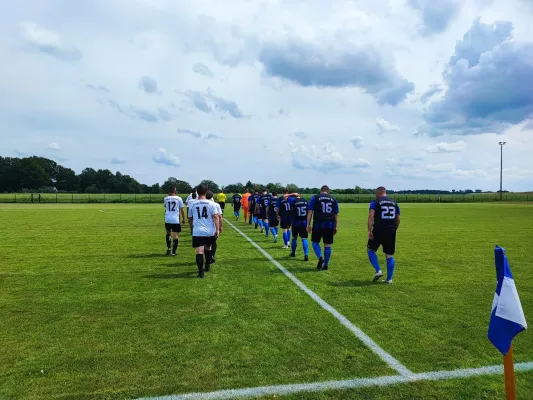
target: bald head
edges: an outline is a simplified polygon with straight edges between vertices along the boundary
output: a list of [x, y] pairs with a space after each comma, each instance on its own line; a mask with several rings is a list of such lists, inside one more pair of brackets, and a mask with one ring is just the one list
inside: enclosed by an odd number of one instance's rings
[[386, 190], [386, 188], [382, 186], [381, 186], [376, 189], [376, 197], [380, 197], [385, 196], [387, 195]]

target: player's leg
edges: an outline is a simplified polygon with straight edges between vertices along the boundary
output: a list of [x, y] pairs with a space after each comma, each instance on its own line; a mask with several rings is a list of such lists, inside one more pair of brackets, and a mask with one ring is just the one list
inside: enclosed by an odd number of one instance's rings
[[[208, 272], [210, 271], [210, 266], [212, 263], [213, 254], [212, 253], [212, 244], [206, 244], [204, 247], [205, 255], [205, 271]], [[213, 236], [212, 238], [208, 238], [208, 239], [207, 243], [214, 243], [213, 239], [215, 238]]]
[[266, 237], [270, 236], [269, 235], [270, 228], [270, 224], [265, 211], [265, 214], [263, 216], [263, 225], [266, 233], [265, 234]]
[[322, 250], [320, 244], [320, 243], [322, 239], [322, 231], [319, 227], [314, 227], [312, 230], [312, 235], [311, 239], [312, 243], [312, 247], [318, 260], [317, 266], [317, 270], [321, 270], [323, 267], [324, 263], [324, 259], [322, 255]]
[[198, 269], [199, 274], [198, 275], [199, 279], [204, 277], [204, 242], [202, 237], [193, 236], [193, 241], [192, 245], [195, 250], [196, 256], [196, 262]]
[[297, 246], [297, 241], [299, 233], [299, 230], [297, 226], [293, 226], [292, 229], [292, 233], [291, 250], [290, 257], [294, 257], [296, 256], [295, 254]]
[[215, 237], [215, 240], [212, 245], [211, 248], [212, 255], [211, 256], [210, 262], [211, 264], [215, 263], [215, 256], [217, 249], [217, 242]]
[[322, 237], [324, 245], [324, 264], [322, 269], [326, 271], [329, 267], [329, 262], [331, 257], [332, 251], [332, 245], [334, 241], [334, 229], [332, 228], [324, 228], [323, 231], [323, 237]]
[[247, 222], [248, 220], [248, 207], [243, 207], [243, 211], [244, 221]]
[[172, 235], [173, 239], [172, 246], [172, 256], [176, 256], [177, 252], [179, 237], [179, 232], [182, 230], [179, 228], [179, 224], [175, 224], [175, 225], [172, 229]]
[[302, 241], [302, 246], [304, 254], [304, 261], [309, 261], [309, 248], [308, 237], [308, 233], [306, 229], [304, 229], [300, 232], [300, 236]]
[[166, 255], [170, 255], [171, 253], [171, 231], [169, 225], [170, 224], [165, 223], [166, 235], [166, 244], [167, 246]]
[[278, 228], [279, 222], [277, 219], [273, 218], [272, 217], [269, 221], [270, 229], [270, 230], [274, 238], [274, 243], [277, 243], [278, 237]]
[[392, 279], [394, 274], [395, 264], [394, 254], [395, 252], [396, 230], [391, 230], [386, 232], [384, 236], [383, 243], [382, 247], [386, 257], [387, 269], [387, 276], [383, 283], [392, 283]]
[[381, 240], [380, 236], [377, 232], [373, 231], [373, 239], [368, 238], [367, 249], [367, 254], [370, 262], [376, 271], [373, 280], [376, 281], [383, 276], [380, 266], [378, 257], [376, 253], [379, 248], [381, 244]]

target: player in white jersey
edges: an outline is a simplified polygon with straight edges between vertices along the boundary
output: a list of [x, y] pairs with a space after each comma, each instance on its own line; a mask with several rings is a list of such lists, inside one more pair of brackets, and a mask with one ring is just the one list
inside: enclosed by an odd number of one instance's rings
[[[223, 212], [220, 204], [214, 200], [214, 196], [213, 192], [209, 191], [206, 194], [206, 199], [212, 201], [217, 206], [218, 210], [220, 213], [220, 232], [222, 232], [223, 228]], [[215, 256], [217, 249], [217, 242], [215, 238], [215, 241], [212, 246], [212, 253], [211, 264], [215, 263]]]
[[[164, 199], [165, 213], [165, 225], [166, 233], [167, 255], [171, 254], [171, 233], [173, 238], [172, 249], [172, 256], [176, 256], [177, 248], [178, 248], [179, 232], [181, 232], [181, 223], [179, 222], [185, 220], [183, 199], [176, 195], [176, 188], [173, 187]], [[181, 221], [180, 219], [180, 213], [181, 215]]]
[[[186, 205], [187, 205], [187, 209], [190, 209], [195, 201], [197, 200], [198, 196], [196, 190], [196, 188], [194, 188], [185, 201]], [[192, 225], [189, 221], [189, 225], [191, 230], [191, 237], [192, 235]]]
[[221, 214], [217, 207], [213, 202], [206, 199], [207, 187], [202, 184], [197, 187], [198, 198], [188, 210], [188, 217], [189, 221], [192, 225], [192, 231], [193, 241], [192, 245], [196, 252], [196, 261], [198, 268], [200, 278], [204, 278], [204, 253], [205, 255], [205, 272], [209, 271], [212, 257], [212, 247], [220, 233], [220, 224]]

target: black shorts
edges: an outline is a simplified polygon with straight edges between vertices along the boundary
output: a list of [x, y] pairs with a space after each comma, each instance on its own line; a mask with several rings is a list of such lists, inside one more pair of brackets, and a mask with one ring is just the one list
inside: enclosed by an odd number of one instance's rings
[[280, 224], [281, 228], [284, 229], [290, 229], [291, 227], [291, 221], [287, 219], [283, 219], [282, 217]]
[[239, 205], [234, 205], [234, 212], [239, 212], [241, 208], [241, 204], [237, 204]]
[[280, 222], [276, 219], [278, 218], [269, 218], [269, 226], [272, 227], [278, 227], [279, 223]]
[[260, 209], [259, 214], [260, 218], [263, 219], [267, 219], [266, 210], [267, 209]]
[[307, 239], [308, 237], [308, 233], [306, 227], [307, 226], [302, 225], [292, 226], [292, 236], [295, 238], [299, 237], [298, 236], [303, 239]]
[[205, 236], [193, 236], [192, 245], [193, 249], [194, 248], [205, 246], [210, 246], [215, 243], [216, 239], [216, 236], [209, 236], [211, 237]]
[[380, 231], [373, 231], [374, 239], [369, 239], [367, 246], [369, 250], [377, 251], [381, 245], [384, 254], [390, 255], [394, 255], [395, 251], [396, 233], [396, 229], [388, 229]]
[[165, 223], [165, 228], [167, 232], [174, 232], [178, 233], [181, 232], [181, 224]]
[[322, 240], [324, 244], [329, 244], [329, 245], [333, 244], [334, 240], [334, 228], [320, 228], [314, 227], [312, 230], [312, 236], [311, 241], [317, 243], [318, 243]]
[[225, 208], [225, 202], [219, 202], [219, 204], [222, 210], [223, 209]]

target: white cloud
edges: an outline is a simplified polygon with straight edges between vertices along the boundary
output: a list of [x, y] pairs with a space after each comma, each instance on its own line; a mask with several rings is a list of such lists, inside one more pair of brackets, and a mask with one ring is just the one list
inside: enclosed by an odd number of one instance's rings
[[359, 136], [352, 138], [351, 142], [354, 148], [359, 149], [360, 149], [363, 147], [364, 143], [363, 138]]
[[53, 142], [49, 144], [47, 148], [53, 150], [57, 151], [61, 150], [61, 148], [57, 143]]
[[466, 142], [462, 141], [457, 141], [455, 142], [441, 142], [427, 148], [427, 151], [431, 153], [445, 153], [464, 152], [467, 150], [467, 146]]
[[295, 168], [300, 169], [312, 169], [320, 172], [327, 173], [336, 170], [353, 171], [362, 168], [370, 167], [370, 163], [365, 159], [347, 159], [338, 152], [335, 147], [328, 143], [325, 143], [321, 149], [317, 149], [314, 145], [308, 147], [303, 145], [296, 146], [292, 143], [289, 143], [292, 154], [292, 163]]
[[378, 128], [380, 134], [382, 134], [388, 132], [400, 132], [400, 130], [399, 126], [391, 124], [390, 122], [384, 119], [380, 118], [376, 119], [376, 124]]
[[[333, 187], [346, 187], [346, 173], [356, 173], [359, 186], [376, 187], [376, 182], [395, 189], [460, 188], [498, 189], [499, 140], [505, 140], [504, 162], [509, 190], [533, 190], [533, 175], [519, 171], [531, 171], [530, 155], [533, 151], [531, 92], [523, 79], [508, 80], [505, 74], [490, 71], [512, 71], [511, 77], [531, 76], [532, 33], [531, 11], [523, 0], [495, 0], [480, 7], [479, 0], [466, 0], [457, 8], [437, 4], [458, 5], [458, 1], [440, 0], [435, 2], [387, 0], [367, 1], [315, 1], [311, 8], [306, 0], [254, 2], [239, 0], [228, 2], [181, 0], [145, 0], [132, 2], [116, 1], [46, 2], [46, 8], [39, 1], [0, 2], [0, 133], [0, 155], [13, 156], [40, 154], [61, 156], [62, 164], [79, 172], [85, 167], [108, 168], [113, 160], [117, 169], [149, 185], [166, 179], [168, 165], [181, 165], [182, 178], [193, 183], [209, 177], [221, 185], [242, 181], [269, 182], [273, 175], [309, 188], [321, 184], [319, 171], [331, 171], [327, 182]], [[484, 37], [495, 38], [491, 28], [496, 20], [503, 21], [494, 25], [506, 33], [512, 22], [512, 44], [501, 45]], [[382, 168], [362, 168], [370, 160], [384, 160]], [[503, 127], [492, 122], [503, 121], [512, 128], [496, 129], [501, 135], [481, 133]], [[61, 145], [61, 151], [46, 148], [51, 141]], [[266, 168], [245, 169], [241, 165], [270, 165]], [[287, 147], [287, 137], [304, 147]], [[452, 164], [454, 168], [437, 167], [444, 162]], [[419, 126], [419, 136], [410, 135]], [[437, 170], [428, 172], [426, 164]]]
[[175, 156], [167, 151], [165, 148], [159, 148], [158, 152], [152, 157], [152, 160], [156, 163], [170, 166], [179, 167], [180, 165], [180, 161], [179, 157]]

